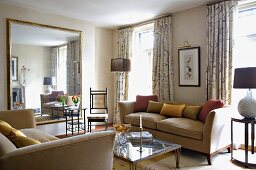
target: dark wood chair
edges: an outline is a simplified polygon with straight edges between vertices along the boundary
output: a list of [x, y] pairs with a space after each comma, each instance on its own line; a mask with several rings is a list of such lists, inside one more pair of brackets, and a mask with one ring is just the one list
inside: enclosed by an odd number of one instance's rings
[[90, 113], [85, 117], [87, 117], [88, 127], [88, 131], [91, 132], [92, 121], [93, 122], [104, 122], [105, 124], [105, 130], [109, 129], [108, 128], [108, 92], [107, 88], [104, 90], [92, 90], [90, 87]]

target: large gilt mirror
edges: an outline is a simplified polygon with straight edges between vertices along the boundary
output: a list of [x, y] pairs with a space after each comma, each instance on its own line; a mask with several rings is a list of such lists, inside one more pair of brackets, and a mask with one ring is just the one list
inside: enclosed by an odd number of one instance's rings
[[[41, 116], [49, 114], [49, 119], [55, 119], [51, 107], [43, 107], [46, 105], [53, 106], [54, 102], [60, 102], [60, 96], [66, 96], [66, 102], [70, 102], [69, 100], [70, 96], [76, 95], [81, 97], [81, 54], [81, 47], [82, 33], [81, 31], [30, 22], [11, 19], [7, 19], [7, 69], [8, 105], [8, 109], [13, 109], [30, 108], [34, 109], [36, 114]], [[58, 118], [62, 116], [58, 114]]]

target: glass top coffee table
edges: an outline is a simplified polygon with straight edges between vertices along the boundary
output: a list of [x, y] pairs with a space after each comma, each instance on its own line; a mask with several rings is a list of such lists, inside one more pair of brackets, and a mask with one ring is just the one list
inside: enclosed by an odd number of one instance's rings
[[175, 144], [165, 141], [154, 138], [150, 141], [147, 141], [142, 143], [142, 151], [139, 151], [140, 147], [140, 142], [133, 142], [130, 140], [126, 143], [122, 145], [116, 143], [115, 141], [114, 152], [114, 156], [119, 159], [123, 160], [129, 163], [130, 167], [130, 170], [135, 170], [138, 162], [156, 157], [168, 152], [172, 152], [172, 150], [175, 154], [176, 163], [176, 167], [179, 168], [180, 156], [181, 145]]

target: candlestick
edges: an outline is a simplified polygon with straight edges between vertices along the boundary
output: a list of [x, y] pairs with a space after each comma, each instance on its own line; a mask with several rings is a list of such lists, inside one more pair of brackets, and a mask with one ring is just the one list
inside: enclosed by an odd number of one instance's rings
[[142, 128], [142, 115], [140, 115], [140, 128]]
[[142, 127], [138, 128], [140, 129], [140, 147], [138, 151], [141, 152], [143, 152], [142, 145], [142, 134], [143, 128]]

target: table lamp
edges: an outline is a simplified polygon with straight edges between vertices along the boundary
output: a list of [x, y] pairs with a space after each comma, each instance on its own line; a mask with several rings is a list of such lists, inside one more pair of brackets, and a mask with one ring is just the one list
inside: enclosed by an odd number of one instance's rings
[[256, 88], [256, 67], [248, 67], [246, 68], [239, 68], [235, 69], [234, 80], [233, 84], [233, 88], [237, 88], [248, 89], [247, 94], [244, 98], [239, 101], [238, 106], [238, 111], [240, 114], [241, 115], [246, 118], [255, 118], [256, 116], [256, 101], [253, 97], [251, 89]]
[[56, 85], [56, 78], [54, 77], [44, 77], [43, 81], [43, 85], [47, 85], [47, 90], [46, 88], [45, 93], [51, 93], [53, 89], [52, 90], [52, 85]]

